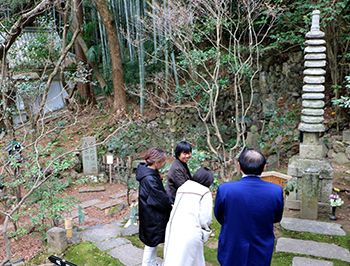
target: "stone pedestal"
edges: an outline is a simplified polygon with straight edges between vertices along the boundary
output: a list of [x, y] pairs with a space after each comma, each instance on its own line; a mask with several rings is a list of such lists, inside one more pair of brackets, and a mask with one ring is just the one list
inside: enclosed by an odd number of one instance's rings
[[48, 254], [63, 254], [66, 249], [67, 249], [68, 245], [68, 240], [67, 238], [65, 229], [60, 228], [56, 227], [54, 227], [47, 231], [47, 240]]
[[300, 150], [299, 148], [300, 157], [310, 159], [317, 159], [321, 157], [322, 157], [323, 151], [323, 147], [320, 145], [306, 145], [300, 144]]
[[300, 210], [301, 205], [301, 201], [303, 185], [303, 176], [305, 169], [311, 168], [315, 168], [319, 170], [318, 173], [318, 212], [329, 212], [329, 196], [332, 191], [332, 184], [334, 173], [333, 169], [328, 159], [325, 158], [313, 159], [302, 158], [301, 156], [295, 156], [290, 159], [288, 169], [288, 175], [292, 176], [291, 182], [295, 182], [300, 188], [297, 192], [293, 191], [286, 199], [285, 206], [290, 209]]
[[323, 157], [323, 149], [321, 145], [319, 143], [319, 133], [316, 133], [304, 132], [303, 137], [303, 142], [300, 146], [300, 151], [299, 149], [300, 156], [301, 158], [314, 159], [318, 159]]
[[317, 219], [318, 211], [318, 188], [319, 178], [318, 169], [306, 169], [302, 176], [301, 201], [300, 216], [304, 219]]

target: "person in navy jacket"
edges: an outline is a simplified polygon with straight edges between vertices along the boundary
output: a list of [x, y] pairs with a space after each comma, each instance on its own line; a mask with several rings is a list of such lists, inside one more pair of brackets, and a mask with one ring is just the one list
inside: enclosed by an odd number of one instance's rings
[[274, 240], [273, 225], [282, 219], [284, 204], [282, 187], [265, 181], [261, 180], [260, 176], [266, 165], [266, 160], [263, 154], [257, 150], [253, 149], [251, 150], [245, 150], [240, 156], [238, 160], [239, 168], [243, 175], [240, 180], [226, 183], [219, 186], [216, 197], [214, 211], [216, 218], [221, 225], [221, 230], [219, 238], [218, 252], [217, 256], [221, 266], [269, 266], [271, 262], [274, 244]]

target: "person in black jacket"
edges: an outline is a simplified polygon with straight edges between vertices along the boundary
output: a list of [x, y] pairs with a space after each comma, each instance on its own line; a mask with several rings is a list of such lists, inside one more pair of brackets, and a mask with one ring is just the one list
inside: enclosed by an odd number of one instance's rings
[[162, 181], [158, 170], [161, 169], [164, 164], [166, 157], [165, 152], [157, 148], [153, 148], [148, 150], [145, 157], [145, 163], [139, 163], [136, 173], [136, 180], [140, 183], [139, 190], [139, 238], [145, 245], [142, 266], [154, 266], [159, 265], [157, 262], [157, 245], [160, 243], [164, 243], [165, 237], [165, 231], [172, 207], [173, 202], [170, 196], [166, 192], [163, 186]]
[[192, 155], [192, 149], [189, 143], [185, 141], [180, 141], [175, 150], [175, 159], [170, 168], [167, 177], [168, 177], [167, 182], [166, 190], [171, 196], [173, 201], [175, 201], [176, 192], [179, 187], [187, 181], [191, 179], [191, 174], [187, 164]]

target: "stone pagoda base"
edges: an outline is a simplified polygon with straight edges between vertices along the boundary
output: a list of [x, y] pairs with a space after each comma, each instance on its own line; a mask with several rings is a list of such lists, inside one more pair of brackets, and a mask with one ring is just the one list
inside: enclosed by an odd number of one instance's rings
[[293, 182], [298, 185], [300, 188], [296, 194], [295, 190], [286, 197], [285, 207], [296, 210], [300, 210], [301, 206], [302, 190], [301, 192], [302, 184], [302, 177], [305, 169], [318, 169], [319, 176], [318, 189], [318, 212], [330, 212], [329, 197], [332, 192], [332, 186], [334, 171], [329, 160], [325, 158], [313, 159], [302, 158], [299, 156], [293, 156], [289, 162], [288, 171], [288, 175], [292, 176], [291, 182]]

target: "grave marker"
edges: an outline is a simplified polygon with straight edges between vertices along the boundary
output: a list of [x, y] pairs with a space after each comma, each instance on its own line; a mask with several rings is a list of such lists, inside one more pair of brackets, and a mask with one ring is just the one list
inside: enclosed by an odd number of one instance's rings
[[312, 219], [316, 220], [317, 219], [318, 209], [318, 199], [319, 177], [319, 173], [318, 169], [313, 169], [307, 168], [309, 169], [305, 169], [304, 173], [302, 175], [302, 189], [300, 215], [301, 218], [308, 219]]
[[[96, 146], [93, 146], [97, 143], [94, 137], [84, 137], [86, 138], [82, 138], [82, 148], [86, 150], [82, 150], [83, 169], [83, 173], [86, 175], [97, 175], [98, 173], [97, 152]], [[90, 148], [87, 147], [92, 147]]]

